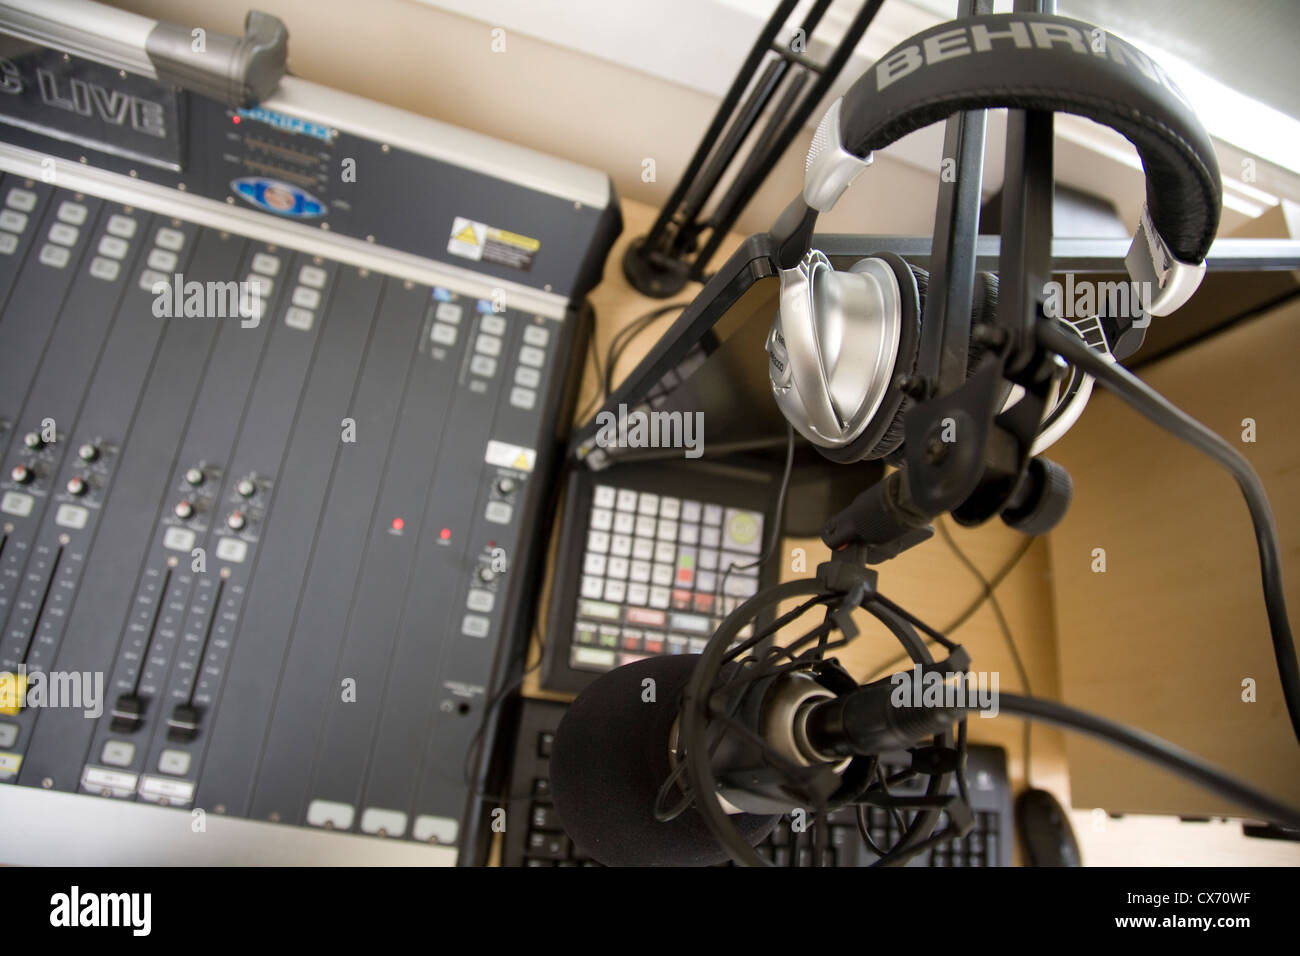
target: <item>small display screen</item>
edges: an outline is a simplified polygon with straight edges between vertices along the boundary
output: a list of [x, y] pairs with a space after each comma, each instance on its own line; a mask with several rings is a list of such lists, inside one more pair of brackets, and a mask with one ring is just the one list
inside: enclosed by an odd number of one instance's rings
[[0, 34], [0, 122], [138, 162], [178, 172], [183, 170], [181, 141], [182, 103], [180, 92], [154, 80]]

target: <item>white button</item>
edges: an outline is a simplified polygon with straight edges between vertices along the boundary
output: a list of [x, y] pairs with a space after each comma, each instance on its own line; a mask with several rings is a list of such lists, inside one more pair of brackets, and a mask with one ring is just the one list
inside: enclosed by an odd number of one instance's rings
[[635, 510], [637, 502], [637, 496], [636, 492], [626, 489], [618, 490], [618, 499], [617, 508], [621, 511], [630, 511]]
[[56, 215], [60, 221], [76, 226], [82, 225], [86, 220], [88, 211], [85, 205], [69, 201], [62, 201]]
[[467, 605], [470, 610], [486, 613], [492, 610], [494, 603], [495, 595], [490, 591], [482, 589], [471, 589], [468, 594], [467, 599]]
[[[100, 241], [98, 247], [99, 254], [112, 259], [123, 259], [129, 247], [127, 242], [119, 237], [105, 236]], [[174, 269], [176, 262], [175, 254], [164, 253], [165, 256], [170, 256], [171, 264], [167, 266], [165, 258], [162, 265], [156, 265], [152, 256], [148, 259], [148, 263], [151, 268], [167, 271]]]
[[310, 330], [314, 323], [314, 313], [308, 310], [290, 306], [286, 311], [285, 316], [285, 324], [289, 327], [305, 331]]
[[320, 292], [314, 289], [307, 287], [300, 286], [296, 287], [292, 295], [292, 301], [294, 305], [310, 309], [314, 309], [319, 306], [321, 297]]
[[625, 558], [631, 555], [632, 543], [633, 539], [627, 535], [623, 534], [615, 534], [611, 540], [610, 549], [612, 554]]
[[599, 577], [587, 576], [582, 577], [581, 592], [583, 597], [594, 599], [599, 599], [603, 597], [604, 585], [603, 579]]
[[626, 558], [612, 556], [608, 558], [606, 575], [609, 577], [623, 579], [627, 577], [628, 573], [628, 562]]
[[540, 381], [540, 372], [536, 369], [523, 366], [517, 366], [515, 372], [514, 378], [517, 385], [532, 388], [536, 388]]
[[614, 529], [617, 533], [625, 535], [634, 533], [635, 523], [635, 516], [626, 512], [620, 511], [615, 514], [614, 521]]
[[277, 275], [281, 264], [279, 258], [268, 253], [262, 252], [258, 252], [253, 255], [251, 265], [252, 271], [266, 275], [273, 276]]
[[57, 525], [73, 529], [80, 529], [84, 527], [88, 519], [89, 513], [86, 508], [68, 504], [63, 504], [57, 509], [55, 520]]
[[322, 269], [318, 267], [308, 265], [301, 268], [299, 274], [299, 282], [304, 285], [314, 288], [323, 288], [327, 278], [327, 273]]
[[544, 347], [547, 343], [549, 339], [549, 331], [543, 327], [535, 325], [529, 325], [524, 329], [523, 336], [523, 340], [526, 344], [540, 347]]
[[666, 587], [672, 583], [673, 574], [672, 567], [667, 564], [653, 564], [651, 578], [653, 584]]
[[240, 563], [244, 561], [247, 551], [247, 543], [239, 539], [228, 537], [221, 537], [218, 542], [216, 550], [216, 555], [219, 559], [234, 563]]
[[352, 805], [338, 802], [315, 799], [309, 803], [306, 819], [308, 824], [313, 826], [322, 827], [328, 824], [334, 829], [341, 830], [350, 830], [354, 817], [355, 811]]
[[597, 508], [592, 511], [591, 516], [591, 525], [594, 529], [602, 531], [609, 531], [613, 521], [613, 514], [606, 509]]
[[169, 527], [164, 534], [163, 543], [166, 548], [179, 551], [188, 552], [193, 548], [195, 541], [195, 533], [188, 529], [177, 527]]
[[97, 256], [92, 259], [89, 271], [93, 277], [108, 281], [114, 281], [120, 273], [120, 262]]
[[616, 656], [614, 651], [605, 649], [579, 646], [572, 646], [571, 651], [571, 666], [582, 668], [592, 668], [604, 670], [610, 669], [615, 665]]
[[599, 553], [604, 553], [608, 551], [610, 547], [610, 537], [607, 532], [596, 530], [589, 531], [588, 542], [588, 551]]
[[0, 501], [0, 511], [22, 517], [30, 514], [34, 504], [33, 496], [13, 491], [4, 493]]
[[0, 232], [0, 254], [9, 255], [13, 253], [16, 249], [18, 244], [18, 237], [10, 233], [4, 232]]
[[452, 345], [456, 342], [457, 336], [457, 329], [453, 326], [440, 323], [435, 323], [432, 328], [431, 337], [432, 341], [445, 345]]
[[0, 229], [13, 232], [20, 232], [24, 230], [28, 222], [28, 218], [25, 214], [11, 210], [0, 211]]
[[651, 493], [640, 493], [638, 500], [638, 505], [637, 509], [639, 514], [652, 516], [656, 514], [658, 509], [658, 495]]
[[178, 230], [167, 228], [160, 228], [157, 233], [155, 239], [155, 244], [159, 247], [173, 251], [179, 251], [183, 246], [185, 242], [185, 237], [184, 233]]
[[[150, 268], [165, 272], [171, 272], [175, 270], [178, 260], [176, 253], [159, 249], [152, 249], [147, 259], [147, 264]], [[114, 237], [105, 237], [100, 246], [100, 251], [121, 259], [121, 254], [114, 254], [105, 252], [105, 244], [111, 242], [121, 243], [122, 254], [126, 252], [126, 243]]]
[[536, 393], [532, 390], [519, 387], [514, 387], [511, 392], [510, 401], [513, 406], [528, 409], [534, 408]]
[[453, 324], [458, 324], [462, 315], [462, 308], [459, 304], [448, 302], [442, 302], [437, 307], [435, 311], [435, 319]]
[[476, 354], [472, 356], [470, 364], [470, 369], [473, 374], [489, 377], [495, 374], [497, 364], [496, 359], [483, 355]]
[[101, 753], [101, 762], [114, 766], [129, 766], [133, 759], [135, 751], [135, 744], [125, 741], [109, 740], [105, 744]]
[[108, 219], [107, 230], [110, 234], [127, 239], [132, 238], [136, 232], [137, 222], [133, 218], [115, 213]]
[[543, 365], [545, 357], [545, 353], [540, 349], [530, 346], [523, 346], [520, 351], [519, 356], [519, 360], [522, 364], [539, 368]]
[[484, 315], [481, 320], [480, 327], [483, 332], [495, 335], [502, 335], [506, 330], [506, 322], [504, 318], [496, 315]]
[[485, 510], [485, 519], [493, 523], [504, 524], [509, 522], [512, 516], [513, 510], [511, 506], [503, 502], [497, 501], [490, 501]]
[[640, 560], [634, 560], [630, 563], [629, 570], [629, 576], [634, 582], [638, 582], [643, 584], [649, 582], [652, 569], [651, 565], [648, 561]]
[[14, 746], [18, 738], [19, 728], [17, 724], [8, 722], [0, 723], [0, 749], [6, 750]]
[[633, 542], [633, 547], [632, 556], [637, 559], [647, 561], [653, 557], [654, 551], [654, 542], [646, 538], [635, 538]]
[[672, 541], [676, 539], [678, 530], [677, 523], [662, 518], [658, 523], [656, 537], [662, 539]]
[[656, 522], [654, 518], [644, 515], [636, 517], [635, 526], [635, 536], [653, 538], [655, 535]]
[[480, 615], [474, 614], [467, 614], [463, 617], [462, 624], [462, 633], [468, 636], [479, 638], [487, 637], [490, 625], [489, 619]]
[[266, 299], [272, 295], [275, 283], [271, 279], [255, 274], [249, 274], [245, 281], [246, 285], [249, 289], [257, 298]]
[[661, 609], [666, 609], [670, 602], [670, 592], [668, 588], [664, 587], [651, 587], [649, 604], [652, 608]]
[[47, 244], [42, 247], [38, 260], [43, 264], [57, 268], [63, 268], [69, 262], [69, 250], [61, 246]]
[[161, 752], [158, 763], [158, 770], [163, 773], [181, 776], [187, 773], [191, 762], [191, 756], [187, 751], [168, 749]]
[[615, 504], [616, 495], [614, 487], [606, 485], [597, 485], [594, 491], [593, 502], [596, 507], [607, 508], [613, 508]]
[[605, 555], [597, 553], [587, 553], [584, 559], [583, 572], [588, 575], [596, 576], [600, 576], [605, 573], [606, 563], [607, 559]]
[[50, 241], [60, 245], [71, 246], [76, 242], [79, 235], [79, 229], [64, 223], [54, 223], [49, 230], [48, 237]]
[[481, 334], [476, 337], [475, 350], [480, 353], [492, 356], [499, 356], [501, 349], [501, 339], [487, 334]]
[[649, 593], [649, 587], [644, 583], [629, 583], [627, 590], [627, 602], [634, 605], [644, 606], [648, 603]]
[[664, 496], [660, 502], [660, 513], [661, 517], [672, 520], [678, 520], [680, 513], [680, 499], [672, 497]]
[[376, 835], [382, 831], [387, 837], [401, 837], [405, 834], [407, 823], [407, 816], [404, 812], [377, 808], [367, 808], [363, 813], [361, 818], [360, 827], [363, 832]]
[[156, 284], [160, 282], [168, 287], [167, 291], [170, 291], [170, 277], [155, 270], [145, 269], [141, 274], [139, 281], [140, 288], [152, 292]]
[[29, 212], [35, 207], [37, 200], [36, 194], [28, 189], [14, 188], [7, 193], [6, 205], [18, 210]]
[[659, 541], [655, 543], [654, 554], [654, 560], [658, 562], [671, 563], [675, 560], [676, 552], [674, 544], [669, 541]]
[[604, 599], [608, 601], [621, 604], [624, 600], [626, 595], [626, 582], [621, 580], [607, 580], [604, 593]]
[[457, 840], [459, 824], [456, 820], [446, 817], [425, 815], [417, 817], [413, 830], [414, 839], [421, 842], [428, 842], [432, 840], [440, 844], [449, 845], [455, 844]]

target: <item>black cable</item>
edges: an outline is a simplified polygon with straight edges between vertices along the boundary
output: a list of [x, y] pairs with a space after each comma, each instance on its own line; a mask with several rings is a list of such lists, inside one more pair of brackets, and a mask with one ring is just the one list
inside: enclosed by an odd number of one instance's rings
[[589, 341], [590, 357], [595, 367], [598, 391], [575, 417], [575, 421], [583, 422], [599, 404], [607, 399], [612, 390], [612, 377], [616, 363], [633, 339], [655, 320], [672, 311], [685, 309], [690, 303], [675, 303], [659, 307], [634, 319], [614, 333], [607, 349], [605, 367], [601, 367], [594, 331]]
[[760, 557], [743, 565], [731, 560], [721, 578], [719, 586], [715, 591], [715, 601], [720, 595], [725, 597], [727, 580], [733, 570], [747, 570], [760, 567], [773, 557], [780, 544], [784, 509], [788, 492], [793, 463], [795, 442], [793, 427], [787, 422], [787, 452], [783, 475], [777, 494], [777, 503], [767, 545]]
[[1001, 693], [998, 697], [999, 711], [1043, 722], [1098, 738], [1162, 767], [1262, 816], [1266, 820], [1291, 828], [1300, 828], [1300, 811], [1248, 785], [1238, 782], [1222, 771], [1172, 743], [1150, 734], [1054, 701], [1020, 695]]
[[1098, 356], [1074, 333], [1053, 322], [1038, 322], [1037, 337], [1040, 344], [1090, 373], [1099, 382], [1136, 410], [1167, 431], [1198, 449], [1222, 465], [1236, 479], [1249, 510], [1257, 542], [1263, 591], [1280, 682], [1296, 739], [1300, 742], [1300, 670], [1286, 608], [1281, 566], [1281, 552], [1276, 524], [1262, 484], [1247, 460], [1221, 437], [1178, 408], [1127, 370]]
[[[1024, 693], [1030, 696], [1034, 694], [1027, 670], [998, 598], [993, 592], [989, 582], [978, 568], [959, 546], [942, 518], [938, 518], [935, 523], [941, 535], [952, 551], [976, 579], [981, 582], [1013, 660]], [[1023, 721], [1024, 764], [1023, 776], [1026, 788], [1031, 786], [1031, 722]]]

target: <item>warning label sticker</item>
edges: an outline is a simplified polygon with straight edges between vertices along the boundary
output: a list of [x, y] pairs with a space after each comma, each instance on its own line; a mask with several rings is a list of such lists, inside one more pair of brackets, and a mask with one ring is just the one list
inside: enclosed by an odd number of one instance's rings
[[530, 270], [536, 253], [541, 246], [539, 240], [462, 217], [454, 217], [447, 249], [450, 254], [476, 261], [489, 262], [524, 271]]

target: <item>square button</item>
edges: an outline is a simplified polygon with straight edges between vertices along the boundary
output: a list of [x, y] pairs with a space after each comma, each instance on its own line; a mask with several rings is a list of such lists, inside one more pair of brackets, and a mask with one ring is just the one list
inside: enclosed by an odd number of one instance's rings
[[490, 501], [485, 510], [485, 519], [491, 522], [501, 524], [507, 524], [511, 519], [513, 511], [512, 506], [500, 501]]
[[0, 724], [0, 749], [7, 749], [13, 747], [18, 739], [19, 729], [19, 725], [14, 723], [4, 722]]
[[253, 255], [251, 266], [252, 271], [269, 276], [273, 276], [277, 275], [281, 264], [280, 260], [277, 256], [264, 252], [258, 252]]
[[13, 491], [4, 493], [0, 501], [0, 511], [22, 517], [30, 514], [34, 504], [34, 498], [30, 495]]
[[616, 493], [614, 488], [608, 485], [596, 485], [594, 492], [593, 502], [596, 507], [610, 509], [614, 507], [616, 498]]
[[475, 348], [476, 352], [494, 357], [499, 355], [501, 351], [501, 339], [487, 334], [479, 334], [476, 339]]
[[507, 325], [505, 319], [498, 315], [484, 315], [481, 320], [480, 327], [483, 332], [499, 336], [505, 333]]
[[227, 537], [221, 537], [218, 542], [216, 550], [216, 555], [219, 559], [233, 563], [243, 563], [247, 553], [247, 543], [237, 538]]
[[[55, 223], [50, 228], [48, 234], [49, 241], [64, 246], [71, 246], [75, 244], [79, 235], [79, 229], [64, 223]], [[0, 216], [5, 215], [0, 212]]]
[[535, 406], [536, 392], [530, 389], [515, 387], [511, 390], [510, 401], [513, 406], [525, 409], [530, 409]]
[[11, 255], [16, 249], [18, 245], [18, 237], [12, 233], [4, 232], [0, 232], [0, 254]]
[[164, 534], [163, 541], [164, 547], [173, 550], [188, 552], [193, 548], [195, 541], [195, 533], [189, 529], [178, 527], [169, 527]]
[[301, 268], [299, 274], [299, 282], [303, 285], [313, 288], [319, 289], [323, 287], [327, 279], [327, 274], [325, 270], [316, 266], [306, 265]]
[[101, 753], [101, 759], [103, 763], [114, 766], [126, 767], [130, 765], [134, 757], [135, 745], [127, 741], [109, 740], [105, 744]]
[[497, 367], [497, 360], [486, 355], [476, 354], [471, 357], [470, 368], [471, 372], [477, 375], [486, 377], [490, 377], [494, 375]]
[[37, 195], [29, 190], [18, 188], [9, 189], [6, 199], [6, 206], [25, 212], [29, 212], [33, 210], [37, 202]]
[[525, 345], [520, 349], [519, 358], [520, 363], [524, 365], [539, 368], [544, 364], [545, 357], [545, 353], [539, 349], [534, 347]]
[[452, 324], [458, 324], [462, 316], [462, 308], [460, 304], [449, 302], [442, 302], [437, 307], [435, 313], [435, 318], [440, 321], [446, 322]]
[[431, 338], [433, 342], [444, 345], [452, 345], [456, 342], [458, 329], [454, 326], [441, 323], [434, 323], [431, 333]]
[[79, 226], [85, 223], [88, 211], [86, 206], [72, 201], [62, 201], [56, 215], [59, 220], [74, 226]]
[[637, 503], [637, 492], [627, 489], [618, 490], [617, 505], [618, 510], [623, 511], [631, 511], [635, 510]]
[[112, 235], [127, 239], [133, 238], [137, 228], [137, 221], [129, 216], [115, 214], [109, 217], [107, 225], [107, 232]]
[[467, 607], [471, 610], [486, 613], [490, 612], [494, 605], [495, 597], [494, 593], [488, 590], [475, 588], [470, 590], [467, 597]]
[[483, 638], [487, 636], [490, 625], [489, 619], [477, 614], [466, 614], [463, 619], [462, 624], [462, 633], [468, 636], [478, 638]]
[[155, 239], [155, 244], [160, 247], [172, 251], [179, 251], [184, 245], [185, 241], [185, 237], [184, 233], [178, 230], [169, 228], [160, 228], [157, 233]]
[[289, 327], [308, 332], [314, 325], [314, 313], [308, 310], [292, 306], [285, 311], [285, 324]]
[[[178, 262], [177, 254], [166, 250], [152, 249], [147, 259], [147, 264], [150, 268], [165, 272], [171, 272], [175, 270]], [[101, 241], [100, 248], [101, 253], [109, 254], [116, 258], [121, 258], [126, 252], [126, 243], [122, 240], [115, 237], [106, 237]], [[110, 243], [121, 243], [121, 253], [119, 254], [105, 252], [105, 244]]]
[[633, 533], [635, 528], [635, 516], [629, 513], [620, 511], [614, 515], [614, 531], [620, 534], [629, 535]]
[[529, 325], [524, 329], [523, 336], [523, 340], [526, 344], [539, 347], [544, 347], [547, 343], [549, 339], [549, 332], [546, 328], [536, 325]]
[[58, 268], [66, 267], [70, 257], [69, 250], [64, 247], [46, 243], [42, 248], [39, 255], [39, 260], [42, 264]]
[[[111, 236], [103, 236], [98, 245], [98, 253], [103, 256], [114, 259], [120, 260], [125, 257], [129, 247], [127, 242], [119, 237]], [[168, 272], [172, 271], [176, 264], [176, 258], [174, 254], [164, 252], [164, 256], [171, 256], [170, 265], [167, 264], [167, 259], [163, 257], [161, 265], [155, 265], [152, 255], [148, 261], [150, 267], [161, 271]]]
[[295, 288], [292, 297], [292, 303], [297, 306], [310, 309], [314, 309], [319, 306], [321, 298], [320, 292], [309, 287], [300, 286]]
[[28, 222], [28, 218], [24, 213], [7, 210], [0, 211], [0, 229], [16, 233], [24, 230]]
[[275, 283], [270, 279], [264, 276], [250, 273], [245, 281], [247, 288], [257, 297], [263, 299], [268, 299], [272, 294]]
[[60, 526], [72, 529], [83, 529], [88, 521], [89, 513], [87, 509], [80, 506], [68, 504], [61, 504], [56, 511], [55, 522]]
[[111, 259], [96, 256], [92, 260], [89, 270], [92, 277], [107, 281], [115, 281], [120, 272], [120, 263]]
[[191, 761], [191, 756], [188, 752], [174, 749], [166, 749], [159, 755], [158, 770], [163, 773], [180, 776], [188, 772]]
[[652, 493], [641, 493], [638, 499], [638, 504], [637, 509], [639, 514], [644, 515], [653, 516], [657, 514], [659, 500], [657, 495]]
[[514, 379], [517, 385], [529, 388], [536, 388], [540, 382], [540, 372], [536, 369], [523, 366], [518, 366], [515, 370]]

